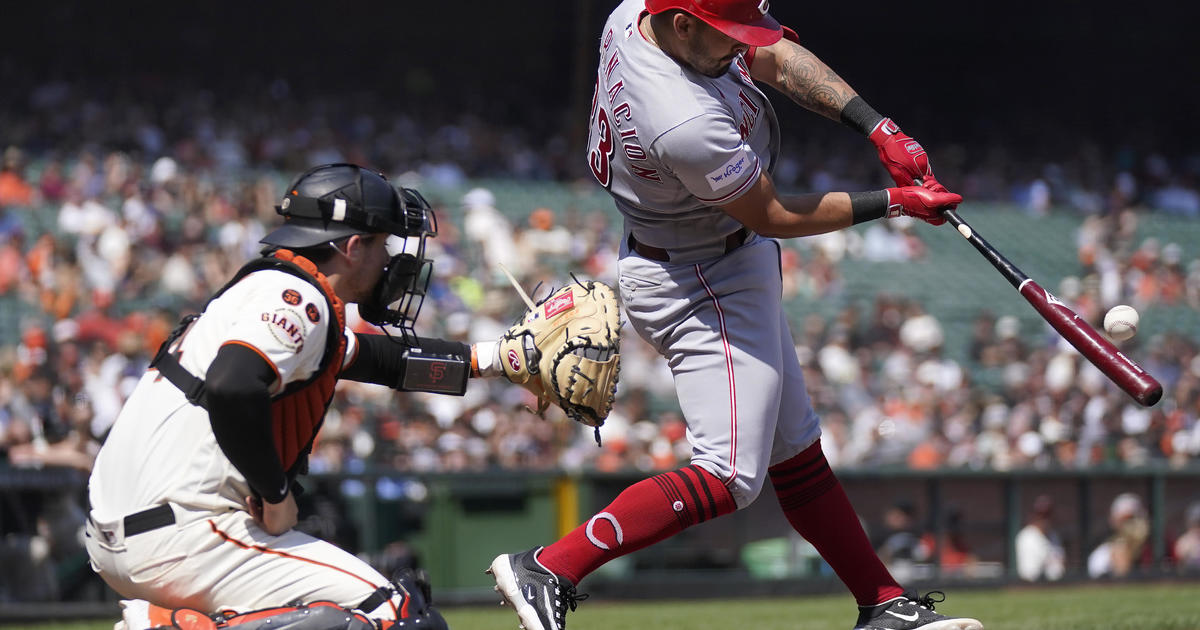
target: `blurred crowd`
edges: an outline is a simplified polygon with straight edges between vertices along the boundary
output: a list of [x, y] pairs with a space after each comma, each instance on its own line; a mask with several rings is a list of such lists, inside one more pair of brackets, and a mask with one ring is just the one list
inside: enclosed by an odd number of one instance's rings
[[[369, 165], [387, 173], [415, 172], [432, 185], [452, 186], [473, 178], [568, 181], [588, 175], [578, 147], [580, 124], [565, 105], [525, 100], [517, 107], [467, 99], [451, 108], [436, 100], [412, 99], [399, 104], [375, 90], [314, 94], [311, 86], [293, 85], [288, 81], [225, 77], [220, 88], [200, 86], [189, 78], [131, 74], [114, 78], [77, 78], [71, 81], [16, 74], [8, 76], [8, 97], [0, 100], [0, 142], [21, 147], [37, 159], [50, 159], [57, 169], [77, 159], [103, 160], [106, 152], [119, 149], [143, 164], [168, 155], [186, 172], [206, 172], [221, 178], [248, 170], [271, 169], [293, 173], [315, 164], [344, 161]], [[1015, 130], [1001, 126], [955, 143], [928, 143], [940, 179], [970, 200], [1015, 203], [1038, 215], [1060, 208], [1094, 216], [1133, 206], [1181, 216], [1200, 217], [1200, 153], [1168, 153], [1159, 141], [1178, 137], [1174, 129], [1160, 129], [1149, 116], [1117, 134], [1084, 139], [1037, 133], [1039, 144], [1015, 143]], [[888, 181], [865, 141], [843, 127], [783, 107], [780, 115], [805, 117], [800, 121], [784, 124], [783, 153], [774, 175], [780, 188], [813, 191], [874, 189]], [[920, 137], [927, 138], [942, 126], [935, 118], [900, 121]], [[1027, 125], [1053, 126], [1052, 120]]]
[[[1200, 575], [1200, 499], [1168, 510], [1162, 521], [1163, 555], [1155, 558], [1151, 516], [1141, 493], [1125, 491], [1116, 494], [1086, 532], [1079, 529], [1079, 505], [1063, 506], [1050, 494], [1037, 494], [1029, 504], [1021, 506], [1025, 521], [1010, 543], [1016, 577], [1026, 582], [1050, 582], [1073, 578], [1116, 579], [1145, 575], [1164, 569], [1186, 575]], [[982, 558], [988, 555], [976, 549], [983, 536], [968, 524], [964, 510], [950, 505], [939, 515], [922, 515], [912, 501], [901, 499], [888, 506], [878, 524], [871, 528], [871, 541], [882, 561], [901, 582], [935, 577], [993, 578], [1003, 575], [1003, 563]]]

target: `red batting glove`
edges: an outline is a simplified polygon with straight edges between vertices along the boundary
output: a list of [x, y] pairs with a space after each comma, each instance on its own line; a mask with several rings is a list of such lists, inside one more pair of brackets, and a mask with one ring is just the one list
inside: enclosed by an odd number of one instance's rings
[[941, 184], [932, 175], [919, 182], [921, 186], [935, 192], [950, 192]]
[[962, 196], [954, 193], [934, 191], [922, 186], [906, 186], [898, 188], [887, 188], [888, 202], [887, 218], [893, 218], [901, 215], [914, 217], [936, 226], [946, 222], [941, 213], [947, 209], [953, 208], [962, 201]]
[[877, 124], [868, 137], [878, 150], [880, 160], [898, 186], [906, 187], [934, 177], [925, 149], [918, 142], [902, 132], [896, 123], [889, 118], [884, 118]]

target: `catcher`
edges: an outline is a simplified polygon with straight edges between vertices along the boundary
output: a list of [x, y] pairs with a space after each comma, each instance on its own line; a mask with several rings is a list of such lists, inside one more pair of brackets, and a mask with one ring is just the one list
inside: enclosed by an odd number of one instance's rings
[[[316, 166], [293, 181], [277, 209], [285, 224], [266, 236], [263, 256], [246, 264], [198, 315], [187, 316], [162, 347], [123, 408], [97, 458], [89, 483], [90, 509], [86, 544], [93, 568], [124, 598], [124, 628], [288, 627], [295, 630], [345, 628], [446, 628], [444, 620], [430, 604], [427, 579], [409, 571], [388, 579], [349, 552], [296, 530], [298, 484], [339, 378], [381, 384], [400, 390], [463, 395], [469, 377], [507, 376], [591, 426], [600, 426], [609, 412], [618, 372], [618, 323], [612, 290], [598, 283], [573, 284], [542, 302], [499, 340], [470, 344], [416, 337], [414, 326], [431, 274], [424, 243], [437, 232], [433, 210], [416, 190], [394, 187], [380, 174], [349, 163]], [[357, 334], [346, 327], [346, 303], [355, 303], [362, 318], [385, 329], [387, 335]]]

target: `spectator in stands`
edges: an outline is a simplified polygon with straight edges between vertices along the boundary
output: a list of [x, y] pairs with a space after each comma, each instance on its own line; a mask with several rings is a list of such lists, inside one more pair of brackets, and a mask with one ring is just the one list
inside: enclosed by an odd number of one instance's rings
[[62, 161], [52, 157], [44, 163], [38, 183], [38, 189], [44, 203], [62, 203], [67, 189], [67, 183], [63, 173]]
[[90, 431], [93, 414], [92, 406], [86, 395], [81, 392], [74, 396], [67, 409], [71, 426], [65, 435], [55, 440], [36, 440], [11, 446], [8, 453], [9, 461], [16, 466], [40, 468], [46, 466], [56, 466], [73, 468], [85, 472], [90, 470], [99, 446]]
[[1190, 504], [1185, 514], [1185, 532], [1174, 542], [1173, 551], [1176, 563], [1180, 571], [1192, 574], [1200, 573], [1200, 500]]
[[483, 266], [484, 277], [493, 277], [501, 282], [505, 282], [503, 274], [500, 270], [500, 265], [504, 265], [514, 273], [519, 274], [523, 272], [514, 239], [512, 222], [497, 209], [495, 195], [487, 188], [476, 188], [467, 192], [462, 199], [464, 236], [482, 255], [475, 261]]
[[557, 222], [555, 212], [548, 207], [537, 207], [530, 212], [527, 219], [527, 227], [521, 232], [518, 245], [536, 260], [541, 260], [547, 257], [564, 261], [571, 249], [572, 239], [570, 232]]
[[1141, 498], [1133, 493], [1123, 493], [1114, 498], [1110, 508], [1109, 523], [1112, 533], [1088, 555], [1087, 566], [1089, 576], [1093, 578], [1108, 577], [1125, 577], [1143, 563], [1149, 531], [1149, 522]]
[[24, 153], [17, 146], [11, 146], [5, 149], [0, 167], [0, 208], [11, 206], [27, 208], [35, 201], [35, 189], [24, 177], [25, 160]]
[[1065, 550], [1053, 521], [1053, 499], [1048, 495], [1039, 495], [1034, 501], [1028, 522], [1018, 533], [1014, 541], [1017, 575], [1024, 581], [1061, 580], [1065, 572]]
[[929, 558], [927, 551], [921, 544], [922, 533], [916, 521], [915, 507], [909, 500], [899, 500], [888, 507], [883, 516], [883, 528], [873, 537], [872, 544], [880, 559], [900, 581], [912, 575], [914, 563], [926, 562]]
[[920, 543], [923, 555], [936, 558], [943, 575], [960, 576], [971, 576], [978, 562], [978, 558], [968, 542], [965, 514], [961, 507], [951, 506], [945, 510], [944, 527], [939, 536], [931, 532], [925, 532]]

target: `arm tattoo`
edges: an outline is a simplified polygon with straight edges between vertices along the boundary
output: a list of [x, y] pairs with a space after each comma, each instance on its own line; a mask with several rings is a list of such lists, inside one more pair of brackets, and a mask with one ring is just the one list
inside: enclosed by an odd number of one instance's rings
[[791, 51], [791, 55], [782, 61], [780, 68], [779, 87], [781, 91], [798, 104], [810, 110], [836, 121], [843, 107], [856, 95], [855, 91], [832, 70], [809, 51], [796, 45]]

